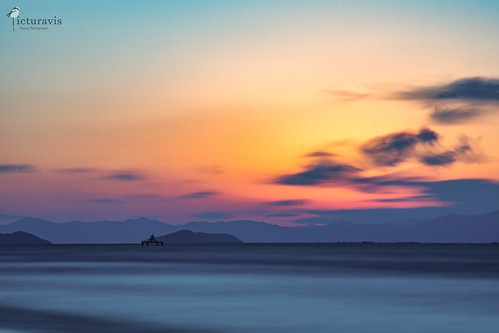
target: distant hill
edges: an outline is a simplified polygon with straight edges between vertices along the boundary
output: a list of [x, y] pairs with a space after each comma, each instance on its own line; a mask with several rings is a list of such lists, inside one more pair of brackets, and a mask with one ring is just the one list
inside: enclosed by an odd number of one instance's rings
[[21, 231], [17, 231], [12, 233], [0, 234], [0, 245], [21, 245], [27, 244], [25, 245], [32, 244], [52, 244], [46, 240], [29, 233]]
[[183, 244], [192, 243], [242, 243], [242, 241], [236, 237], [225, 233], [219, 234], [215, 234], [199, 232], [194, 232], [190, 230], [182, 230], [163, 236], [157, 237], [157, 240], [163, 241], [166, 243], [185, 243]]
[[16, 222], [9, 224], [0, 226], [0, 232], [5, 232], [24, 231], [32, 233], [49, 240], [54, 243], [62, 244], [73, 243], [87, 244], [94, 243], [136, 243], [138, 239], [148, 238], [151, 233], [162, 234], [170, 233], [178, 230], [176, 227], [159, 221], [143, 218], [121, 221], [105, 221], [87, 222], [75, 221], [63, 223], [56, 223], [41, 219], [35, 218], [24, 218]]
[[355, 224], [348, 221], [335, 222], [324, 225], [309, 225], [297, 227], [286, 227], [248, 220], [220, 222], [211, 223], [207, 222], [193, 222], [183, 225], [171, 225], [155, 220], [143, 218], [121, 221], [73, 222], [57, 223], [35, 218], [24, 218], [16, 222], [6, 225], [0, 225], [0, 232], [8, 232], [23, 231], [31, 233], [55, 243], [133, 243], [148, 238], [151, 233], [165, 235], [186, 229], [196, 232], [233, 235], [243, 242], [360, 242], [364, 241], [381, 242], [473, 242], [480, 243], [499, 242], [499, 210], [490, 213], [478, 215], [465, 215], [453, 214], [431, 219], [414, 218], [377, 224]]

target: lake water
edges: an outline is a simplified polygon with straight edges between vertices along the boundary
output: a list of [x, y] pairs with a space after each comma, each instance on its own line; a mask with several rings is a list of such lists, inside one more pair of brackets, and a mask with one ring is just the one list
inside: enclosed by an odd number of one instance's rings
[[232, 245], [169, 245], [162, 247], [142, 247], [138, 245], [78, 245], [0, 246], [0, 332], [113, 332], [128, 333], [135, 332], [380, 332], [499, 333], [499, 245], [337, 244], [236, 244]]

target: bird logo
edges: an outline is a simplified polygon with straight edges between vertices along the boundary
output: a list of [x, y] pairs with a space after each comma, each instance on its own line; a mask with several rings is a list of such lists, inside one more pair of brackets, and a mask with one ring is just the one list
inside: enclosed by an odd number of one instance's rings
[[13, 18], [12, 19], [13, 32], [15, 30], [15, 26], [14, 24], [15, 18], [17, 18], [19, 14], [20, 10], [20, 8], [19, 7], [15, 7], [5, 16]]

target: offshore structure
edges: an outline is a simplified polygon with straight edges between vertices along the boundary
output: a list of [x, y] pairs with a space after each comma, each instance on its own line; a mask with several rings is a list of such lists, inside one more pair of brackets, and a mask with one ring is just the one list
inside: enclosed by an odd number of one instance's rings
[[162, 247], [164, 245], [163, 242], [164, 241], [159, 241], [155, 239], [154, 234], [151, 234], [150, 238], [141, 242], [141, 245], [144, 246], [144, 245], [149, 246], [149, 244], [156, 244], [156, 246], [159, 246], [161, 244]]

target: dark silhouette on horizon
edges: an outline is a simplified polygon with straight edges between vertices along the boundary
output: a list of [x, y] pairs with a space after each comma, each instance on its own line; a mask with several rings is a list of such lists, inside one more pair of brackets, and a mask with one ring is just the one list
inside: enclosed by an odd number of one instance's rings
[[236, 237], [232, 235], [225, 233], [212, 233], [196, 232], [189, 230], [181, 230], [176, 232], [159, 237], [157, 239], [162, 240], [168, 243], [185, 244], [197, 244], [220, 243], [243, 243], [243, 241]]
[[[267, 223], [248, 220], [223, 221], [215, 222], [193, 222], [182, 225], [171, 225], [160, 221], [141, 218], [123, 221], [71, 222], [57, 223], [35, 218], [24, 218], [16, 222], [5, 225], [0, 225], [0, 233], [11, 233], [17, 231], [25, 231], [36, 235], [53, 243], [64, 244], [99, 244], [126, 243], [135, 244], [140, 243], [140, 236], [154, 229], [157, 234], [164, 235], [187, 229], [196, 232], [227, 234], [232, 235], [245, 242], [256, 242], [260, 243], [271, 242], [360, 242], [364, 241], [381, 242], [419, 242], [442, 243], [482, 243], [499, 242], [499, 210], [485, 214], [471, 215], [451, 214], [435, 218], [427, 219], [414, 216], [408, 219], [400, 219], [389, 222], [373, 224], [364, 224], [352, 223], [350, 219], [336, 220], [332, 218], [328, 221], [328, 216], [324, 216], [325, 221], [324, 225], [315, 225], [311, 224], [295, 227], [286, 227]], [[373, 219], [377, 216], [372, 211]], [[162, 241], [169, 242], [168, 238]]]
[[154, 234], [151, 234], [150, 238], [147, 240], [143, 240], [141, 243], [142, 246], [147, 245], [145, 246], [149, 246], [149, 244], [156, 244], [156, 246], [159, 246], [161, 244], [162, 247], [164, 245], [163, 241], [161, 241], [157, 240], [154, 236]]
[[33, 235], [33, 234], [21, 231], [15, 231], [17, 232], [2, 234], [0, 232], [0, 245], [18, 245], [39, 244], [51, 244], [51, 242]]

